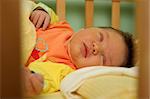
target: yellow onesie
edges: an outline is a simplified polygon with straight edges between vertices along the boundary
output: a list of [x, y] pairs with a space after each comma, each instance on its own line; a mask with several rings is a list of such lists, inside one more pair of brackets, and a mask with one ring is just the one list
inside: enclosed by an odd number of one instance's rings
[[33, 62], [29, 65], [29, 68], [30, 70], [40, 74], [44, 77], [44, 85], [43, 92], [40, 94], [45, 94], [55, 92], [59, 90], [60, 89], [60, 85], [61, 81], [65, 76], [74, 71], [70, 66], [64, 64], [56, 63], [50, 61], [42, 62], [47, 58], [44, 56], [39, 59]]

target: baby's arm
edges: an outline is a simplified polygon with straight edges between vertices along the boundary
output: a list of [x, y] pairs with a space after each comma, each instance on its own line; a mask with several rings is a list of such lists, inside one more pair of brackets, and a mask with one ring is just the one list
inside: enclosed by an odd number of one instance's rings
[[37, 29], [41, 27], [42, 27], [44, 31], [47, 27], [48, 27], [50, 23], [52, 24], [56, 22], [58, 22], [58, 17], [53, 10], [44, 4], [40, 2], [40, 3], [37, 4], [34, 8], [31, 14], [30, 15], [30, 19], [32, 23], [33, 21], [33, 23]]
[[41, 27], [42, 27], [44, 31], [48, 26], [50, 23], [50, 16], [47, 12], [43, 10], [37, 9], [38, 10], [34, 10], [31, 14], [30, 19], [33, 24], [34, 24], [37, 29]]
[[41, 90], [42, 92], [43, 86], [43, 81], [44, 83], [43, 77], [39, 74], [35, 73], [31, 73], [31, 72], [28, 68], [24, 67], [26, 68], [23, 68], [23, 79], [24, 77], [23, 86], [23, 93], [25, 97], [30, 97], [40, 94]]
[[60, 84], [62, 79], [68, 74], [74, 70], [70, 68], [72, 67], [70, 67], [64, 64], [56, 63], [50, 62], [52, 61], [41, 62], [41, 60], [38, 60], [33, 62], [27, 67], [32, 71], [33, 71], [42, 75], [44, 79], [44, 84], [42, 92], [40, 94], [46, 93], [50, 93], [58, 91], [60, 88]]

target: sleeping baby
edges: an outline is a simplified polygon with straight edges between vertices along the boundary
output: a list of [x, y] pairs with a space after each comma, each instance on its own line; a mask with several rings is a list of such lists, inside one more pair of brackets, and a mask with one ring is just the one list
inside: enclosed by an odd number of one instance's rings
[[[42, 6], [35, 8], [31, 13], [29, 17], [31, 22], [32, 22], [36, 29], [36, 40], [32, 49], [33, 49], [25, 64], [24, 73], [25, 82], [24, 83], [25, 96], [34, 96], [34, 95], [50, 93], [58, 91], [60, 87], [61, 80], [67, 75], [75, 70], [82, 68], [93, 66], [121, 66], [132, 67], [132, 53], [133, 49], [132, 38], [129, 34], [123, 33], [123, 32], [110, 27], [93, 27], [81, 29], [76, 34], [71, 27], [68, 22], [64, 21], [58, 22], [53, 20], [58, 20], [56, 14], [49, 8], [50, 13]], [[31, 44], [26, 44], [29, 45]]]

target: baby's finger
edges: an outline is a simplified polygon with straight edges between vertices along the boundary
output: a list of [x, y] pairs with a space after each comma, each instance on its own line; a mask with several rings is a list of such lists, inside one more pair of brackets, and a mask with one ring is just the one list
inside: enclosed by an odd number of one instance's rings
[[26, 79], [25, 82], [25, 88], [26, 92], [33, 92], [34, 90], [33, 91], [32, 85], [30, 79]]
[[39, 17], [38, 21], [36, 25], [36, 28], [40, 28], [44, 21], [45, 17], [45, 16], [41, 14]]
[[42, 12], [37, 12], [34, 17], [33, 20], [33, 24], [36, 26], [38, 20], [40, 16], [40, 13]]
[[44, 21], [43, 26], [43, 30], [45, 30], [48, 26], [50, 23], [50, 18], [51, 17], [47, 16]]
[[26, 67], [24, 68], [23, 69], [23, 75], [22, 76], [26, 78], [27, 77], [31, 75], [31, 74], [30, 70]]
[[43, 84], [44, 83], [44, 79], [43, 76], [37, 73], [35, 73], [35, 75], [39, 81]]
[[38, 80], [40, 79], [36, 79], [38, 78], [34, 75], [36, 74], [32, 74], [31, 80], [32, 86], [33, 87], [36, 94], [38, 94], [42, 91], [43, 87], [43, 83], [40, 83], [42, 82]]
[[36, 13], [36, 11], [33, 11], [30, 16], [30, 19], [32, 22]]
[[35, 93], [31, 83], [31, 79], [30, 81], [29, 77], [25, 77], [27, 78], [25, 79], [23, 88], [24, 90], [24, 95], [28, 97], [35, 95]]

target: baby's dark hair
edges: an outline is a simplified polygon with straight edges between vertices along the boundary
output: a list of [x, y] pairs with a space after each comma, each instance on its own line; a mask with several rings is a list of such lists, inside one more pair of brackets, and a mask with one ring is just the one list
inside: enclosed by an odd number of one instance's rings
[[112, 30], [117, 33], [121, 35], [122, 36], [127, 47], [128, 53], [126, 60], [127, 58], [127, 62], [120, 67], [129, 67], [127, 68], [135, 66], [134, 65], [134, 45], [133, 41], [134, 43], [133, 39], [133, 35], [130, 33], [124, 32], [120, 30], [112, 28], [113, 27], [99, 27], [103, 29], [107, 29], [110, 30], [108, 29]]

